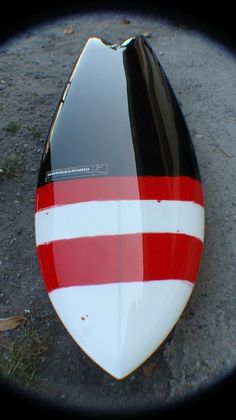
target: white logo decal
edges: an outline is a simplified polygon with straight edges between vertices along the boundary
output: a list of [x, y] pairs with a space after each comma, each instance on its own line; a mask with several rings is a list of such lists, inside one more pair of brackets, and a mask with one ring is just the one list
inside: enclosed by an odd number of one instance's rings
[[108, 173], [108, 164], [95, 164], [97, 165], [92, 165], [73, 167], [58, 169], [53, 170], [46, 173], [46, 177], [45, 181], [48, 182], [56, 180], [71, 178], [84, 177], [92, 176], [107, 175]]

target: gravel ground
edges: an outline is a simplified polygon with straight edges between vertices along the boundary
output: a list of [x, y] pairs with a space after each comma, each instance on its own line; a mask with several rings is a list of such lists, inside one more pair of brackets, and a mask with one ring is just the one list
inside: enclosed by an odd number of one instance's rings
[[[236, 151], [235, 127], [236, 115], [236, 71], [234, 55], [223, 46], [190, 27], [139, 15], [124, 14], [92, 14], [68, 17], [30, 28], [26, 32], [0, 47], [0, 201], [1, 205], [0, 296], [0, 317], [26, 313], [28, 318], [24, 326], [14, 331], [1, 333], [0, 340], [5, 346], [12, 342], [18, 350], [24, 343], [26, 333], [30, 334], [35, 356], [38, 348], [38, 356], [32, 369], [34, 381], [26, 381], [24, 373], [18, 381], [23, 387], [30, 387], [44, 397], [54, 401], [79, 407], [110, 408], [147, 406], [176, 401], [211, 384], [236, 366], [236, 290], [235, 286], [236, 264], [235, 236], [236, 232], [236, 200], [235, 177]], [[39, 272], [34, 243], [34, 203], [37, 178], [43, 147], [54, 112], [66, 81], [75, 62], [89, 36], [97, 35], [115, 44], [140, 32], [145, 34], [159, 58], [179, 100], [192, 136], [198, 160], [205, 192], [206, 212], [206, 235], [204, 256], [197, 284], [188, 305], [172, 333], [155, 354], [130, 376], [122, 381], [116, 381], [94, 364], [78, 347], [62, 325], [51, 305]], [[27, 357], [33, 360], [32, 351]], [[38, 334], [32, 338], [32, 330]], [[5, 348], [5, 358], [9, 357]]]

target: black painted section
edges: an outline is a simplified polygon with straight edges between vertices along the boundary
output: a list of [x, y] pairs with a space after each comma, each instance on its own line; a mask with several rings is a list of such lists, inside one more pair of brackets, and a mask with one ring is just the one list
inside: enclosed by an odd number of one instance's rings
[[172, 175], [176, 176], [187, 175], [194, 178], [199, 178], [198, 170], [195, 156], [191, 140], [186, 124], [179, 106], [172, 89], [157, 58], [145, 40], [140, 37], [123, 53], [125, 70], [127, 82], [127, 87], [130, 121], [138, 175]]
[[[131, 175], [178, 176], [188, 176], [199, 179], [199, 172], [190, 136], [180, 108], [168, 81], [160, 65], [151, 48], [143, 37], [134, 37], [119, 46], [111, 45], [97, 38], [90, 38], [81, 55], [79, 63], [69, 80], [53, 120], [45, 148], [39, 175], [39, 186], [51, 181], [75, 177], [100, 176], [127, 176]], [[107, 169], [104, 173], [96, 169], [103, 163]], [[60, 170], [60, 175], [55, 175], [55, 170]], [[62, 172], [65, 167], [70, 170]]]

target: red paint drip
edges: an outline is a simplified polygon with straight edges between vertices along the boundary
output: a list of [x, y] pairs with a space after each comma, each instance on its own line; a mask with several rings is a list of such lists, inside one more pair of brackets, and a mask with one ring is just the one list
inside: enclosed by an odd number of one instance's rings
[[88, 317], [88, 315], [85, 316], [87, 317], [82, 316], [80, 317], [82, 321], [84, 321], [86, 317], [87, 319]]

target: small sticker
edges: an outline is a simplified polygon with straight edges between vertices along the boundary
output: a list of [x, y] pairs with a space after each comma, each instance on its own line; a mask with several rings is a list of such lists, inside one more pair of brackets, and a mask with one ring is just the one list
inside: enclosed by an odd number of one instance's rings
[[108, 173], [108, 164], [95, 164], [97, 165], [92, 165], [73, 167], [58, 169], [46, 172], [46, 177], [45, 181], [47, 182], [71, 178], [83, 177], [107, 175]]

